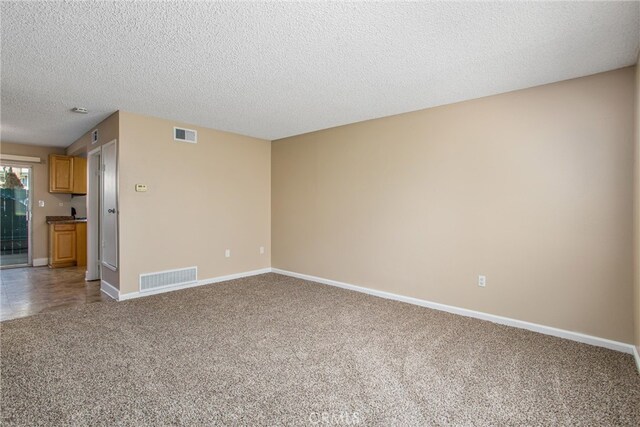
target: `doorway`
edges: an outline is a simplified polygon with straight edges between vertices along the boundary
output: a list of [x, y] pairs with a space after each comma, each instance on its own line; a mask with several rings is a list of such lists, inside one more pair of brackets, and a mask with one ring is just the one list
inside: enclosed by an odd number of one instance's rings
[[87, 262], [86, 281], [100, 280], [101, 246], [99, 242], [101, 217], [100, 213], [101, 175], [101, 148], [98, 148], [88, 153], [88, 185], [87, 208], [87, 222], [88, 226], [87, 235]]
[[102, 265], [113, 271], [117, 271], [118, 265], [118, 228], [117, 183], [117, 159], [116, 142], [112, 141], [102, 146], [101, 161], [102, 159], [101, 202], [100, 210], [101, 214], [100, 228], [101, 234], [101, 254]]
[[31, 216], [32, 208], [31, 204], [32, 168], [28, 166], [1, 163], [0, 168], [0, 268], [31, 266], [32, 262], [31, 235]]
[[87, 203], [88, 233], [87, 268], [86, 277], [87, 281], [103, 279], [103, 267], [116, 273], [118, 266], [118, 240], [117, 173], [117, 156], [116, 139], [93, 150], [88, 153], [88, 198]]

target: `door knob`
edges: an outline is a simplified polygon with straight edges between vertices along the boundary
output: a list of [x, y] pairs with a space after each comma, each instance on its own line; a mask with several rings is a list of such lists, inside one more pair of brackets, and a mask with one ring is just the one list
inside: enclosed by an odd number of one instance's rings
[[108, 209], [108, 213], [114, 213], [117, 211], [114, 209]]

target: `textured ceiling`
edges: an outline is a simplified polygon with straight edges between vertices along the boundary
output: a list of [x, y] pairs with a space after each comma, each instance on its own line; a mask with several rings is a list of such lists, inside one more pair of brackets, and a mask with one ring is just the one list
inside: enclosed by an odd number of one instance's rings
[[[640, 2], [500, 3], [456, 3], [434, 2], [410, 3], [301, 3], [69, 2], [5, 2], [1, 3], [1, 109], [2, 141], [66, 146], [118, 108], [268, 139], [274, 139], [368, 119], [401, 113], [586, 75], [635, 64], [640, 40]], [[75, 106], [87, 107], [92, 113], [83, 116], [68, 111]]]

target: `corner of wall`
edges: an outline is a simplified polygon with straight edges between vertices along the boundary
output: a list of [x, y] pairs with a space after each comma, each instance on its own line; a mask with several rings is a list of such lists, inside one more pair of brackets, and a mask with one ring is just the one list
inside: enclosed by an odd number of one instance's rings
[[[84, 157], [94, 150], [114, 140], [119, 140], [120, 136], [120, 111], [118, 110], [111, 114], [99, 123], [91, 127], [88, 131], [75, 141], [68, 146], [65, 151], [67, 155]], [[115, 288], [119, 288], [119, 271], [114, 272], [104, 269], [103, 272], [103, 280]], [[91, 135], [94, 130], [98, 130], [98, 141], [94, 143], [92, 140]], [[120, 241], [120, 234], [117, 239]]]
[[640, 372], [640, 276], [640, 51], [638, 54], [635, 73], [635, 101], [634, 122], [635, 126], [634, 141], [634, 148], [635, 152], [634, 159], [634, 332], [636, 350], [635, 357]]

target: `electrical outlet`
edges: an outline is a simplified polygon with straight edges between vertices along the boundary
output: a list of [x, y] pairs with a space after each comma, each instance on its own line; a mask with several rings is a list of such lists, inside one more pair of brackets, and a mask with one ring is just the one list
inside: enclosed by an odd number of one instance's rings
[[478, 278], [478, 286], [481, 287], [486, 287], [486, 276], [482, 275], [479, 275]]
[[259, 249], [260, 254], [264, 254], [265, 253], [265, 249], [262, 245]]
[[226, 249], [225, 252], [225, 257], [228, 258], [231, 256], [231, 252], [230, 249]]
[[63, 202], [59, 202], [59, 206], [62, 207], [64, 206], [64, 203]]

